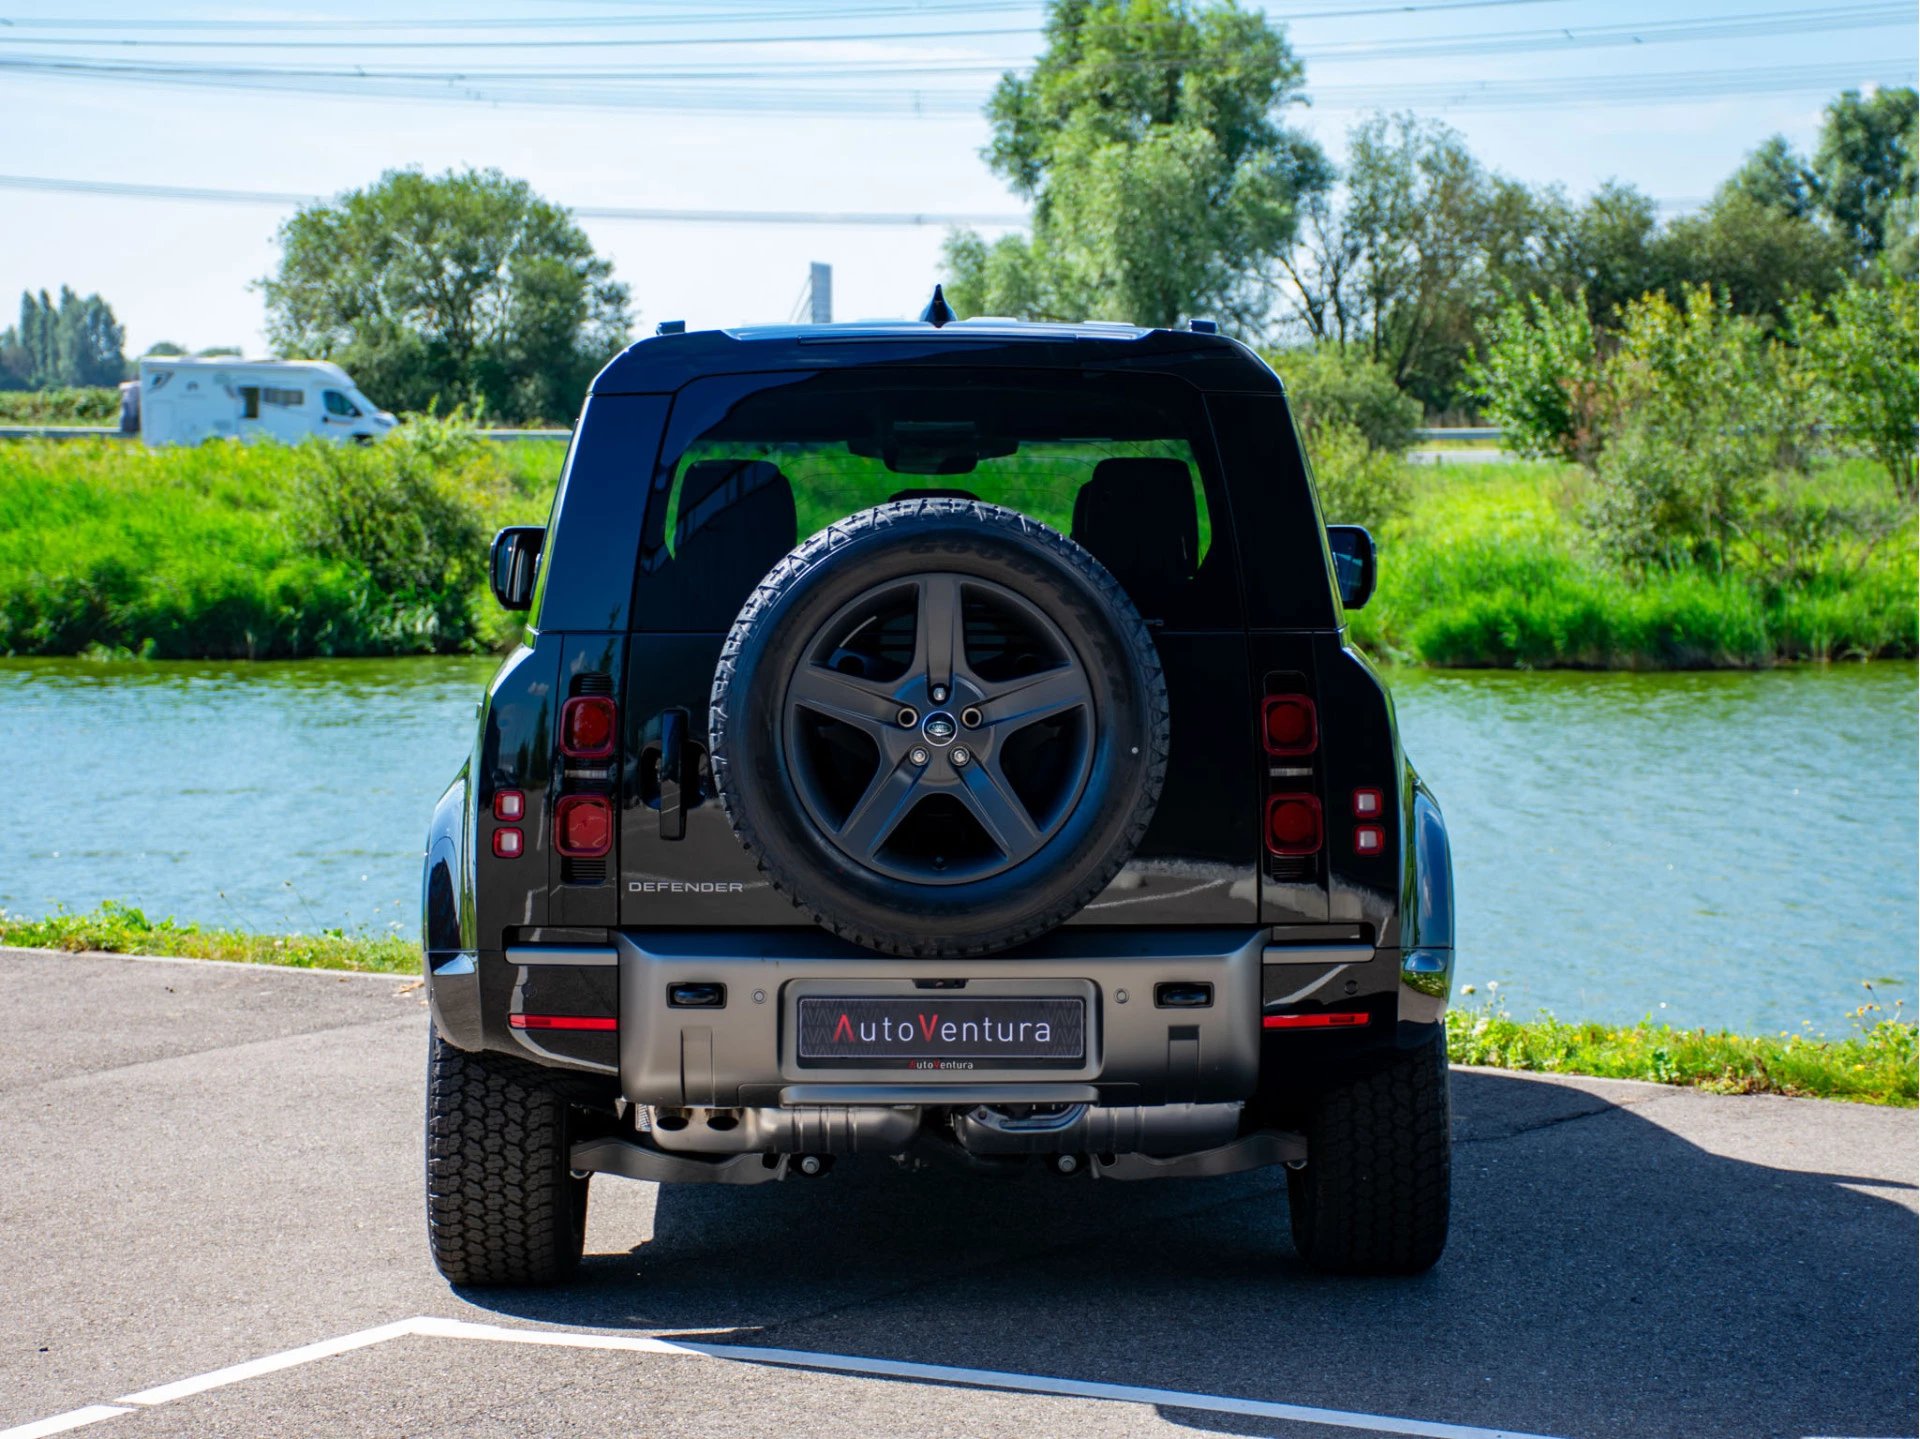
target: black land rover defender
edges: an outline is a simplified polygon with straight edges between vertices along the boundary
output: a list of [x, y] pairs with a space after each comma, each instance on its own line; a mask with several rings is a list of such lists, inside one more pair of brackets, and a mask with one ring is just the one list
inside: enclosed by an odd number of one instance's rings
[[1373, 545], [1364, 530], [1324, 525], [1280, 380], [1249, 350], [1212, 332], [950, 320], [938, 298], [923, 322], [660, 334], [620, 354], [591, 388], [548, 527], [503, 530], [492, 551], [492, 588], [529, 625], [487, 689], [472, 756], [436, 806], [425, 854], [423, 939], [433, 1018], [426, 1124], [429, 1243], [442, 1274], [462, 1285], [556, 1282], [578, 1264], [591, 1175], [735, 1185], [823, 1174], [843, 1155], [1000, 1168], [1032, 1163], [1085, 1181], [1201, 1176], [1288, 1165], [1292, 1236], [1305, 1262], [1333, 1272], [1415, 1272], [1437, 1261], [1449, 1224], [1449, 1100], [1442, 1022], [1452, 976], [1451, 872], [1442, 815], [1403, 755], [1386, 689], [1343, 638], [1343, 615], [1373, 589]]

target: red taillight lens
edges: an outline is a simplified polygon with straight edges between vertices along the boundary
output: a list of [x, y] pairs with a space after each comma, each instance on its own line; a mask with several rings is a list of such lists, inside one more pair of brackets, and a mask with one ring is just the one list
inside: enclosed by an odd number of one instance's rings
[[1323, 1012], [1317, 1013], [1271, 1015], [1263, 1016], [1262, 1024], [1264, 1029], [1294, 1029], [1362, 1027], [1370, 1023], [1370, 1015], [1365, 1012]]
[[592, 858], [606, 855], [612, 847], [613, 813], [609, 799], [596, 795], [578, 795], [561, 798], [554, 808], [555, 846], [562, 856], [573, 858]]
[[1383, 794], [1379, 789], [1369, 788], [1356, 788], [1352, 795], [1352, 807], [1355, 817], [1365, 819], [1378, 818], [1383, 812]]
[[496, 793], [493, 802], [492, 811], [495, 818], [507, 822], [516, 822], [525, 817], [525, 798], [523, 792], [515, 790], [504, 790]]
[[502, 827], [494, 832], [492, 843], [493, 854], [497, 857], [509, 859], [519, 857], [524, 851], [524, 838], [523, 831], [516, 827]]
[[1313, 701], [1304, 695], [1268, 696], [1263, 703], [1263, 743], [1268, 754], [1280, 756], [1297, 756], [1311, 753], [1317, 746], [1317, 716]]
[[617, 710], [613, 699], [602, 696], [580, 696], [568, 700], [562, 708], [560, 750], [569, 757], [587, 759], [606, 758], [614, 752], [617, 733]]
[[1318, 800], [1311, 795], [1285, 794], [1270, 797], [1267, 810], [1266, 841], [1271, 852], [1281, 857], [1300, 857], [1318, 853], [1323, 837], [1322, 813]]

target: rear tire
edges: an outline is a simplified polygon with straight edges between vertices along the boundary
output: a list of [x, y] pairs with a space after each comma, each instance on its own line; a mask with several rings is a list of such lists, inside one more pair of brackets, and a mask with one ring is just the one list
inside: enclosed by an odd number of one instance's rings
[[1359, 1275], [1417, 1274], [1438, 1261], [1447, 1241], [1450, 1204], [1450, 1108], [1448, 1063], [1443, 1040], [1397, 1055], [1389, 1067], [1322, 1092], [1312, 1103], [1307, 1119], [1308, 1163], [1288, 1174], [1291, 1226], [1296, 1249], [1307, 1265], [1322, 1272]]
[[568, 1107], [539, 1066], [501, 1054], [461, 1052], [434, 1033], [430, 1038], [426, 1114], [426, 1182], [428, 1239], [435, 1266], [452, 1285], [522, 1286], [561, 1283], [573, 1274], [582, 1255], [589, 1180], [570, 1175]]

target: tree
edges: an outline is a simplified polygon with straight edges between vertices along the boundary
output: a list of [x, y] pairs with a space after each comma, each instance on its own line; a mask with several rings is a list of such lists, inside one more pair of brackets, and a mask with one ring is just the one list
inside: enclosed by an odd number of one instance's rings
[[1811, 168], [1819, 205], [1837, 233], [1864, 262], [1905, 243], [1911, 248], [1916, 167], [1917, 95], [1912, 87], [1879, 90], [1868, 98], [1851, 89], [1830, 102]]
[[631, 323], [628, 292], [566, 212], [496, 170], [470, 170], [433, 177], [400, 169], [385, 173], [375, 185], [299, 211], [278, 233], [283, 252], [278, 272], [260, 282], [268, 305], [269, 333], [279, 352], [333, 359], [343, 364], [370, 395], [397, 410], [472, 405], [510, 422], [571, 414], [595, 371], [628, 339]]
[[1880, 285], [1856, 280], [1833, 296], [1826, 310], [1805, 299], [1793, 309], [1793, 331], [1801, 358], [1814, 380], [1820, 407], [1842, 440], [1857, 444], [1886, 469], [1897, 490], [1911, 500], [1915, 494], [1916, 415], [1920, 413], [1920, 323], [1916, 317], [1917, 291], [1912, 280], [1896, 279]]
[[1487, 407], [1486, 418], [1502, 429], [1502, 447], [1521, 456], [1558, 458], [1590, 465], [1603, 446], [1611, 414], [1590, 303], [1582, 295], [1572, 299], [1550, 292], [1509, 301], [1487, 326], [1485, 359], [1469, 366], [1469, 378]]
[[1729, 186], [1701, 212], [1675, 219], [1657, 245], [1667, 270], [1679, 285], [1709, 286], [1738, 314], [1781, 320], [1789, 304], [1800, 294], [1828, 295], [1843, 283], [1852, 265], [1846, 244], [1815, 220], [1764, 204], [1747, 191]]
[[1435, 410], [1456, 403], [1464, 362], [1474, 353], [1478, 322], [1515, 280], [1537, 270], [1540, 203], [1523, 185], [1486, 172], [1451, 127], [1407, 115], [1371, 117], [1352, 132], [1346, 176], [1348, 244], [1355, 256], [1352, 287], [1370, 351], [1404, 388]]
[[984, 158], [1034, 209], [1033, 233], [988, 244], [966, 231], [949, 235], [945, 256], [952, 298], [959, 310], [1049, 318], [1112, 318], [1166, 326], [1196, 314], [1214, 314], [1242, 331], [1257, 330], [1271, 304], [1264, 274], [1293, 238], [1301, 198], [1328, 185], [1327, 162], [1310, 140], [1278, 123], [1281, 109], [1301, 96], [1302, 69], [1279, 29], [1228, 0], [1050, 0], [1045, 51], [1030, 77], [1003, 76], [988, 105], [993, 134]]
[[0, 387], [39, 389], [117, 385], [124, 375], [124, 330], [105, 301], [97, 294], [82, 297], [63, 285], [57, 306], [43, 289], [38, 296], [22, 293], [19, 324], [0, 335]]
[[1721, 194], [1737, 194], [1766, 207], [1800, 219], [1811, 218], [1818, 208], [1819, 182], [1805, 159], [1781, 135], [1775, 135], [1750, 154], [1740, 168], [1722, 185]]

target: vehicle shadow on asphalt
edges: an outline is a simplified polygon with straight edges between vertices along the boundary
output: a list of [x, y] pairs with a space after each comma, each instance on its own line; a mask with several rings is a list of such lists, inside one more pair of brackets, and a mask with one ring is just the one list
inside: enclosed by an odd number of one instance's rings
[[[1288, 1241], [1283, 1173], [1138, 1185], [1027, 1173], [1012, 1179], [845, 1163], [825, 1178], [745, 1189], [681, 1187], [659, 1191], [651, 1238], [624, 1253], [591, 1255], [574, 1287], [542, 1292], [462, 1291], [474, 1304], [542, 1323], [653, 1330], [721, 1341], [1138, 1385], [1568, 1434], [1913, 1433], [1917, 1285], [1914, 1215], [1886, 1194], [1913, 1185], [1779, 1168], [1718, 1155], [1639, 1115], [1634, 1105], [1521, 1076], [1457, 1072], [1453, 1241], [1436, 1270], [1412, 1280], [1335, 1280], [1306, 1271]], [[1166, 1418], [1216, 1433], [1308, 1433], [1205, 1412], [1164, 1410]]]

